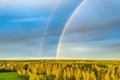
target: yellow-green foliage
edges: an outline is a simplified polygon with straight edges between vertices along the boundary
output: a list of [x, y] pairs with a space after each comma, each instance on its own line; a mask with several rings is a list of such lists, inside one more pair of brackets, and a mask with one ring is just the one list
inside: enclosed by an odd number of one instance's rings
[[0, 61], [0, 71], [4, 72], [9, 71], [16, 71], [19, 77], [24, 78], [26, 80], [119, 80], [120, 78], [120, 61], [90, 61], [74, 60], [42, 60], [38, 61]]

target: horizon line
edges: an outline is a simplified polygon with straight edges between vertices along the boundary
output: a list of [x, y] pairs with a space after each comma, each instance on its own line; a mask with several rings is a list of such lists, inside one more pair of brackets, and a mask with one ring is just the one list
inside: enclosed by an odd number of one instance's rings
[[69, 57], [63, 57], [55, 59], [57, 58], [55, 57], [7, 57], [1, 58], [0, 56], [0, 60], [120, 60], [120, 59], [110, 58], [105, 58], [107, 59], [103, 58], [81, 58], [71, 57], [67, 58]]

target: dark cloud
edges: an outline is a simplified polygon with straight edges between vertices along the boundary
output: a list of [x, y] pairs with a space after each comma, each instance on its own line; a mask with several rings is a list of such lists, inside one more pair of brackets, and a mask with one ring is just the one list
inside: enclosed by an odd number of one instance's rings
[[[118, 8], [120, 3], [120, 2], [109, 0], [103, 1], [105, 0], [95, 0], [97, 1], [88, 0], [88, 2], [78, 10], [76, 14], [70, 19], [69, 24], [65, 27], [67, 27], [64, 34], [63, 35], [61, 43], [60, 42], [59, 52], [58, 52], [60, 56], [74, 57], [84, 58], [93, 59], [107, 59], [109, 58], [114, 59], [119, 59], [120, 45], [120, 8]], [[106, 2], [107, 1], [109, 2]]]
[[[71, 37], [72, 35], [72, 38], [67, 37], [69, 38], [65, 41], [63, 42], [69, 43], [76, 42], [80, 43], [78, 42], [82, 43], [87, 42], [92, 42], [90, 43], [97, 41], [101, 41], [112, 40], [116, 39], [119, 40], [120, 32], [119, 33], [120, 29], [120, 26], [119, 28], [120, 24], [120, 17], [118, 16], [114, 16], [116, 17], [110, 17], [106, 20], [101, 20], [103, 21], [99, 20], [98, 22], [100, 23], [88, 24], [86, 23], [88, 22], [81, 23], [81, 21], [82, 21], [80, 17], [78, 20], [79, 21], [74, 22], [74, 17], [72, 21], [71, 19], [71, 22], [68, 26], [64, 34], [65, 37], [69, 36]], [[86, 21], [89, 21], [89, 19], [86, 19]]]
[[[44, 37], [59, 36], [61, 33], [60, 31], [55, 31], [57, 32], [48, 32], [45, 34], [37, 32], [30, 34], [32, 33], [27, 33], [27, 32], [23, 34], [13, 33], [15, 34], [12, 33], [4, 34], [0, 36], [0, 43], [3, 44], [8, 44], [11, 43], [9, 44], [13, 43], [17, 43], [24, 42], [25, 40], [25, 42], [30, 40], [31, 39], [36, 39], [34, 38], [42, 39]], [[22, 33], [22, 32], [21, 31], [21, 33]]]

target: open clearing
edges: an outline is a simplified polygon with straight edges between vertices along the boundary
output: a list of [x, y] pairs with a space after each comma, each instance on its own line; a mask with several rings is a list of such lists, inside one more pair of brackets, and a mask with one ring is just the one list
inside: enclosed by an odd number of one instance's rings
[[17, 72], [0, 72], [0, 80], [24, 80], [20, 78], [19, 78], [16, 73]]

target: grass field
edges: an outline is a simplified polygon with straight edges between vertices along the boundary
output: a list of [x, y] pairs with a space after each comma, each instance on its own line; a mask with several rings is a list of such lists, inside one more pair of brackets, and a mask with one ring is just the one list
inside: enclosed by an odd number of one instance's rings
[[20, 78], [19, 78], [16, 73], [17, 72], [0, 72], [0, 80], [24, 80]]

